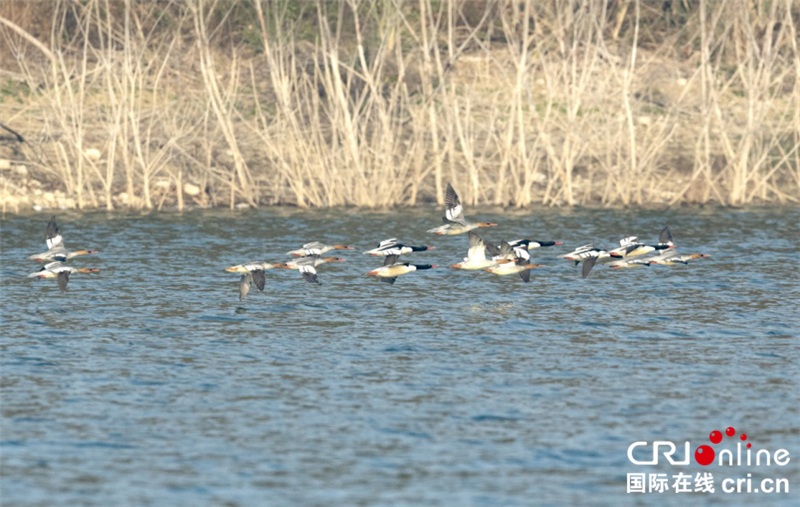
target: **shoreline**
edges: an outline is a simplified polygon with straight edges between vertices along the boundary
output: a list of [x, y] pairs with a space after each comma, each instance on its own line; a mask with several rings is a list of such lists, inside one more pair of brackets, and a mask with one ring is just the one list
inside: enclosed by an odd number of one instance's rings
[[[362, 206], [351, 204], [324, 206], [301, 206], [288, 202], [248, 204], [244, 202], [211, 204], [209, 199], [200, 199], [201, 192], [197, 185], [186, 183], [183, 189], [183, 206], [179, 207], [175, 184], [160, 186], [164, 191], [156, 195], [159, 204], [150, 208], [141, 205], [142, 197], [134, 196], [133, 201], [126, 192], [119, 192], [113, 195], [115, 207], [110, 209], [103, 204], [79, 207], [76, 199], [55, 184], [35, 178], [30, 173], [26, 165], [0, 160], [0, 210], [1, 214], [27, 215], [43, 212], [70, 211], [84, 212], [103, 211], [114, 212], [175, 213], [200, 210], [219, 210], [242, 211], [254, 209], [279, 209], [303, 211], [356, 210], [366, 213], [404, 209], [441, 208], [433, 199], [421, 200], [414, 204], [398, 204], [382, 206]], [[646, 211], [694, 208], [701, 209], [800, 209], [800, 201], [779, 202], [775, 200], [756, 201], [741, 205], [723, 204], [715, 201], [701, 202], [680, 201], [670, 204], [671, 195], [664, 193], [662, 202], [655, 202], [645, 205], [613, 203], [605, 204], [596, 201], [583, 203], [551, 205], [535, 202], [525, 205], [498, 205], [486, 202], [474, 204], [476, 208], [507, 213], [521, 212], [538, 209], [567, 210], [591, 209], [606, 210], [641, 210]]]

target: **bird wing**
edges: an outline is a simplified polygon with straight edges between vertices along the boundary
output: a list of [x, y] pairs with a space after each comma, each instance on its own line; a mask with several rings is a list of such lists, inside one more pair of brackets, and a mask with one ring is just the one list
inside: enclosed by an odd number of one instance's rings
[[660, 232], [659, 239], [659, 243], [663, 244], [672, 243], [673, 243], [673, 238], [669, 227], [668, 225]]
[[468, 260], [475, 259], [482, 260], [486, 260], [486, 251], [489, 246], [483, 239], [481, 236], [470, 230], [468, 234], [469, 240], [469, 247], [467, 257]]
[[259, 291], [263, 291], [265, 287], [265, 271], [262, 269], [258, 269], [251, 271], [252, 281], [256, 285]]
[[500, 250], [500, 255], [504, 258], [509, 257], [514, 254], [514, 248], [508, 243], [502, 240], [499, 246]]
[[380, 280], [387, 283], [392, 284], [395, 282], [397, 277], [380, 277]]
[[294, 265], [298, 267], [298, 269], [304, 266], [316, 266], [320, 258], [320, 254], [309, 255], [305, 256], [293, 261]]
[[585, 259], [583, 263], [582, 272], [582, 278], [586, 278], [589, 274], [591, 270], [597, 262], [597, 257], [593, 256]]
[[68, 281], [69, 279], [70, 271], [66, 270], [59, 272], [57, 277], [59, 290], [63, 292], [66, 290]]
[[529, 283], [530, 282], [531, 270], [527, 269], [522, 271], [519, 274], [521, 278], [525, 283]]
[[59, 229], [57, 224], [55, 215], [53, 215], [48, 223], [47, 227], [46, 238], [46, 243], [49, 249], [53, 249], [55, 247], [63, 244], [63, 239], [59, 232]]
[[58, 261], [54, 261], [46, 264], [40, 269], [40, 271], [49, 270], [54, 270], [54, 269], [63, 265], [62, 262]]
[[317, 256], [321, 254], [323, 249], [327, 246], [323, 243], [318, 241], [314, 241], [303, 245], [299, 252], [304, 256]]
[[526, 247], [521, 246], [517, 247], [513, 247], [513, 252], [518, 263], [521, 262], [526, 264], [530, 261], [531, 257], [529, 252]]
[[378, 249], [383, 249], [392, 245], [392, 246], [397, 244], [397, 238], [390, 238], [392, 239], [382, 240], [378, 246]]
[[446, 207], [445, 220], [458, 223], [464, 223], [465, 221], [463, 214], [463, 209], [458, 196], [450, 183], [449, 182], [446, 190], [445, 201]]
[[625, 253], [624, 255], [626, 256], [639, 248], [641, 245], [637, 243], [632, 243], [634, 244], [629, 244], [625, 246]]
[[638, 237], [632, 236], [628, 237], [627, 237], [620, 239], [619, 244], [624, 247], [629, 245], [636, 244], [638, 241]]
[[678, 251], [674, 248], [669, 248], [671, 249], [666, 249], [659, 257], [658, 255], [658, 259], [663, 260], [671, 259], [678, 256]]
[[244, 300], [250, 288], [250, 285], [253, 279], [252, 274], [249, 272], [242, 275], [239, 282], [239, 301]]
[[48, 256], [56, 261], [60, 262], [64, 262], [68, 260], [67, 254], [68, 253], [62, 242], [62, 243], [58, 244], [55, 248], [50, 249], [47, 253]]
[[575, 255], [591, 250], [595, 248], [593, 244], [586, 244], [588, 245], [584, 245], [577, 248], [572, 252], [561, 257]]
[[300, 266], [299, 270], [301, 274], [306, 281], [310, 283], [321, 284], [318, 280], [317, 272], [314, 266], [310, 265], [305, 266]]
[[386, 255], [384, 259], [384, 266], [389, 266], [394, 264], [398, 262], [399, 258], [399, 255]]

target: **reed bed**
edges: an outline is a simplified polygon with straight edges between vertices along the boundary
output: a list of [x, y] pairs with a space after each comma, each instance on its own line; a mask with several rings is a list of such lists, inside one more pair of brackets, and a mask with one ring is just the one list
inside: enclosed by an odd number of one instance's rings
[[42, 2], [0, 2], [2, 121], [24, 135], [25, 143], [3, 138], [2, 157], [27, 166], [31, 176], [64, 193], [80, 208], [268, 205], [385, 207], [443, 201], [446, 182], [453, 181], [466, 203], [505, 206], [605, 205], [797, 203], [800, 198], [800, 5], [797, 0], [703, 1], [520, 1], [346, 0], [339, 2], [240, 1], [148, 2], [98, 0]]

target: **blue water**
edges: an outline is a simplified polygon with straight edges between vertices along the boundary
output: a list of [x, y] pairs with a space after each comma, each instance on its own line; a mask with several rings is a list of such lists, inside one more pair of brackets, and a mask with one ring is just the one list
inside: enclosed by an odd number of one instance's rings
[[[73, 260], [75, 266], [101, 268], [101, 273], [72, 275], [67, 293], [59, 294], [55, 281], [25, 278], [38, 266], [26, 257], [42, 251], [47, 214], [2, 217], [0, 281], [1, 359], [0, 500], [3, 506], [107, 505], [210, 506], [290, 505], [489, 506], [640, 504], [796, 505], [800, 483], [800, 357], [799, 210], [676, 209], [667, 211], [585, 210], [466, 210], [470, 218], [495, 221], [501, 226], [480, 231], [493, 240], [527, 238], [565, 241], [565, 245], [536, 251], [534, 261], [545, 264], [526, 285], [518, 277], [449, 270], [466, 254], [466, 236], [436, 237], [423, 231], [440, 223], [441, 209], [420, 208], [390, 212], [266, 210], [165, 213], [61, 213], [58, 218], [67, 248], [98, 248], [100, 254]], [[667, 440], [707, 445], [709, 432], [730, 426], [746, 434], [754, 449], [788, 449], [792, 461], [785, 467], [666, 466], [640, 467], [627, 460], [628, 445], [637, 441]], [[653, 243], [668, 222], [681, 252], [711, 254], [686, 266], [614, 270], [598, 265], [587, 280], [558, 256], [588, 242], [607, 247], [628, 234]], [[295, 270], [268, 270], [266, 289], [238, 302], [237, 276], [222, 269], [251, 259], [285, 260], [284, 253], [312, 240], [353, 245], [358, 250], [334, 252], [348, 261], [319, 267], [320, 287], [305, 283]], [[360, 254], [390, 236], [437, 249], [408, 256], [411, 262], [441, 264], [443, 268], [408, 274], [391, 286], [364, 275], [381, 261]], [[627, 473], [714, 473], [716, 493], [626, 493]], [[787, 478], [790, 494], [723, 494], [721, 479], [748, 475], [754, 479]], [[732, 448], [730, 438], [716, 448]]]

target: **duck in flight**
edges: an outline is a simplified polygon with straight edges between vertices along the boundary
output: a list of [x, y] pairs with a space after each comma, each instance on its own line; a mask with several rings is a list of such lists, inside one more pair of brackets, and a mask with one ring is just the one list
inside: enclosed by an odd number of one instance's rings
[[628, 237], [620, 241], [620, 247], [611, 251], [612, 256], [618, 252], [624, 258], [638, 256], [653, 252], [662, 252], [676, 248], [669, 226], [667, 225], [662, 230], [659, 235], [659, 242], [655, 245], [650, 245], [639, 242], [637, 237]]
[[539, 248], [556, 246], [563, 245], [563, 242], [559, 241], [538, 241], [527, 239], [520, 239], [507, 242], [513, 247], [523, 247], [530, 251]]
[[582, 278], [586, 278], [596, 263], [600, 260], [605, 260], [614, 257], [622, 257], [621, 253], [615, 255], [605, 250], [594, 247], [591, 243], [577, 248], [573, 251], [560, 257], [573, 261], [577, 265], [583, 263], [582, 270]]
[[663, 261], [678, 255], [675, 249], [666, 249], [657, 255], [645, 258], [624, 258], [613, 261], [609, 265], [610, 268], [622, 268], [641, 267], [643, 266], [648, 267], [659, 261]]
[[48, 248], [47, 252], [33, 255], [29, 257], [32, 260], [40, 262], [54, 262], [52, 261], [64, 262], [73, 257], [98, 253], [98, 250], [80, 250], [72, 252], [68, 251], [65, 246], [57, 224], [55, 215], [53, 215], [48, 223], [46, 231], [46, 243]]
[[448, 183], [445, 196], [446, 212], [443, 218], [444, 225], [429, 230], [426, 232], [441, 235], [453, 235], [462, 234], [477, 228], [484, 227], [492, 227], [498, 225], [490, 222], [479, 222], [475, 223], [467, 221], [464, 217], [463, 212], [463, 208], [457, 195], [451, 184]]
[[376, 256], [401, 255], [416, 252], [436, 249], [434, 247], [426, 246], [415, 246], [405, 245], [398, 242], [397, 238], [392, 238], [380, 242], [380, 244], [374, 249], [364, 252], [364, 254], [369, 255]]
[[57, 278], [59, 290], [62, 292], [66, 291], [70, 275], [76, 273], [93, 273], [101, 271], [96, 268], [75, 268], [64, 264], [58, 261], [54, 261], [45, 265], [36, 272], [29, 274], [28, 277], [41, 279], [50, 278]]
[[662, 259], [655, 259], [648, 261], [652, 264], [672, 266], [680, 264], [686, 265], [692, 260], [702, 258], [707, 258], [711, 256], [707, 254], [688, 254], [690, 255], [675, 256]]
[[226, 268], [224, 271], [229, 272], [242, 273], [239, 283], [239, 301], [244, 300], [249, 291], [252, 284], [255, 284], [259, 291], [263, 291], [265, 287], [265, 271], [270, 269], [286, 267], [286, 264], [279, 263], [275, 264], [257, 261], [250, 262]]
[[625, 268], [642, 267], [642, 266], [649, 267], [651, 262], [647, 259], [619, 259], [621, 260], [616, 260], [608, 264], [609, 267], [617, 269], [621, 268]]
[[421, 264], [403, 263], [399, 262], [399, 255], [389, 255], [384, 258], [384, 265], [365, 274], [372, 276], [377, 276], [383, 282], [394, 284], [397, 277], [414, 271], [430, 269], [440, 267], [437, 265]]
[[496, 261], [487, 258], [486, 254], [487, 244], [482, 237], [473, 231], [468, 231], [469, 243], [469, 247], [467, 255], [462, 262], [450, 266], [451, 268], [467, 270], [474, 270], [485, 269], [496, 264]]
[[309, 255], [287, 262], [284, 267], [291, 269], [295, 269], [299, 271], [304, 279], [309, 283], [320, 284], [317, 273], [316, 267], [322, 264], [337, 262], [344, 262], [345, 259], [337, 257], [322, 257], [318, 255]]
[[492, 245], [488, 247], [490, 253], [493, 257], [494, 265], [484, 269], [484, 271], [503, 276], [511, 274], [519, 274], [522, 280], [526, 283], [530, 283], [530, 271], [534, 268], [544, 267], [546, 265], [540, 264], [533, 264], [529, 262], [531, 258], [527, 248], [524, 246], [513, 246], [507, 242], [501, 242], [499, 246]]
[[314, 256], [319, 256], [331, 250], [354, 250], [354, 247], [343, 245], [329, 245], [319, 242], [311, 242], [304, 245], [299, 249], [287, 252], [287, 255], [299, 257]]

